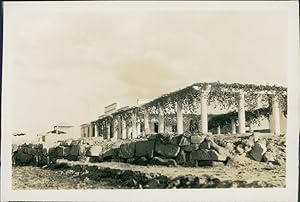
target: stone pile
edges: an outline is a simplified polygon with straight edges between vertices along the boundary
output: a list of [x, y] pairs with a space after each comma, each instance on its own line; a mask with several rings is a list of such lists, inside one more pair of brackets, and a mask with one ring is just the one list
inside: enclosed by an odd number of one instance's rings
[[32, 144], [24, 144], [19, 146], [13, 145], [12, 151], [13, 155], [13, 163], [17, 165], [34, 165], [41, 166], [53, 163], [58, 159], [66, 159], [72, 161], [78, 161], [101, 162], [105, 161], [120, 162], [142, 165], [154, 165], [175, 166], [179, 165], [192, 167], [203, 166], [213, 166], [224, 165], [231, 158], [237, 155], [241, 155], [246, 154], [248, 157], [260, 162], [262, 161], [275, 164], [280, 165], [285, 161], [285, 142], [277, 139], [262, 139], [256, 140], [251, 136], [237, 137], [206, 135], [195, 135], [185, 134], [179, 135], [153, 134], [144, 139], [140, 139], [128, 141], [120, 141], [116, 142], [110, 141], [94, 143], [90, 140], [78, 139], [80, 140], [69, 140], [61, 141], [50, 147], [46, 147], [41, 144], [34, 145]]

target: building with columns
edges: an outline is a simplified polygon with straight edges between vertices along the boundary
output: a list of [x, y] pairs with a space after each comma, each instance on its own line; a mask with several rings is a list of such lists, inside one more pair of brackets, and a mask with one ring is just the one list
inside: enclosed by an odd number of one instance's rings
[[108, 140], [127, 139], [131, 139], [148, 135], [154, 133], [171, 133], [182, 134], [186, 132], [202, 134], [214, 133], [231, 134], [244, 134], [259, 131], [270, 132], [278, 135], [286, 132], [286, 117], [287, 89], [283, 87], [263, 85], [243, 84], [227, 84], [216, 82], [210, 83], [196, 83], [179, 90], [166, 94], [152, 100], [144, 100], [135, 106], [118, 108], [118, 103], [114, 103], [105, 107], [105, 114], [99, 116], [97, 120], [82, 125], [82, 137], [101, 137]]

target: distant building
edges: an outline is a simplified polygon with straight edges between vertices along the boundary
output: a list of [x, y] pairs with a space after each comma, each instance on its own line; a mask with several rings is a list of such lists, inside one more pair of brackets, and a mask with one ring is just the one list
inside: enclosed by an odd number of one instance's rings
[[76, 134], [76, 130], [73, 129], [76, 129], [72, 125], [65, 123], [62, 122], [55, 125], [52, 130], [46, 131], [48, 132], [41, 133], [37, 135], [39, 143], [40, 142], [55, 142], [55, 141], [67, 139], [72, 138], [76, 138], [79, 136], [77, 135]]

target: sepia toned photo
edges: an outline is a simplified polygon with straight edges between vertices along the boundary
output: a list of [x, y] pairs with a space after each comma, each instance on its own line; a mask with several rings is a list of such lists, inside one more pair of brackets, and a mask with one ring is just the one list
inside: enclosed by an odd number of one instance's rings
[[[2, 159], [2, 178], [7, 180], [1, 192], [9, 189], [11, 194], [17, 191], [79, 191], [84, 194], [92, 190], [106, 194], [105, 190], [124, 191], [123, 195], [130, 195], [129, 190], [139, 194], [145, 200], [152, 200], [150, 194], [160, 190], [162, 194], [172, 195], [174, 189], [182, 191], [183, 195], [197, 191], [211, 196], [207, 198], [190, 198], [189, 200], [212, 200], [214, 191], [223, 190], [251, 190], [247, 194], [257, 201], [262, 195], [252, 196], [251, 191], [268, 192], [277, 189], [288, 195], [289, 179], [298, 177], [287, 170], [289, 163], [298, 156], [295, 144], [288, 145], [290, 136], [297, 136], [289, 127], [294, 128], [290, 118], [297, 122], [295, 106], [288, 96], [298, 94], [291, 87], [289, 71], [297, 66], [291, 67], [296, 36], [291, 34], [291, 11], [298, 5], [289, 1], [280, 8], [270, 3], [255, 10], [250, 2], [250, 9], [222, 3], [205, 4], [193, 2], [77, 2], [5, 2], [4, 7], [4, 32], [3, 99], [2, 142], [5, 147]], [[239, 200], [238, 195], [228, 198], [219, 194], [219, 200]], [[294, 157], [288, 158], [287, 147], [294, 151]], [[130, 196], [119, 200], [134, 200]], [[109, 199], [104, 195], [100, 200]]]

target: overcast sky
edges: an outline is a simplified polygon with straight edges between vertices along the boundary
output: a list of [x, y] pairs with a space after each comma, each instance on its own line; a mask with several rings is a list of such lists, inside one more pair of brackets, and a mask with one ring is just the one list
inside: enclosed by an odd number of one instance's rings
[[74, 125], [78, 125], [94, 120], [103, 113], [103, 107], [117, 100], [121, 106], [136, 104], [136, 98], [152, 98], [195, 82], [230, 82], [272, 84], [287, 86], [286, 74], [287, 64], [287, 13], [274, 11], [270, 12], [206, 11], [186, 11], [182, 10], [174, 11], [128, 11], [124, 10], [112, 11], [76, 9], [72, 10], [71, 6], [66, 9], [49, 6], [32, 7], [28, 4], [5, 7], [5, 22], [6, 64], [4, 74], [6, 80], [4, 84], [7, 103], [4, 103], [9, 114], [9, 131], [13, 132], [18, 131], [38, 132], [49, 129], [58, 122], [67, 122]]

